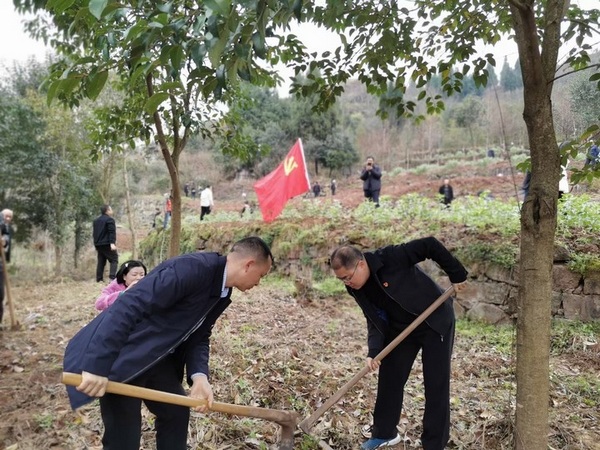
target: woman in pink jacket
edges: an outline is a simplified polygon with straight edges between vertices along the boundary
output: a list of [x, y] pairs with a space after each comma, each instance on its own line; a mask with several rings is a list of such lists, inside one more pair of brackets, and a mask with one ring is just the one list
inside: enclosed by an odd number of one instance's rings
[[134, 285], [147, 274], [147, 270], [145, 266], [142, 262], [135, 260], [130, 260], [122, 264], [114, 280], [102, 290], [101, 294], [95, 302], [95, 306], [97, 310], [102, 311], [109, 307], [118, 297], [124, 291]]

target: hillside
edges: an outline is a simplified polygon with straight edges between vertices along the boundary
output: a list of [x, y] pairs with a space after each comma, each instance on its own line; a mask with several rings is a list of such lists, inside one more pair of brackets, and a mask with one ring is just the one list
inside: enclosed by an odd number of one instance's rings
[[[362, 368], [366, 350], [364, 319], [350, 297], [336, 287], [319, 286], [311, 300], [297, 295], [292, 282], [270, 275], [264, 284], [247, 293], [234, 293], [234, 302], [217, 323], [213, 335], [211, 363], [215, 397], [217, 401], [297, 411], [303, 419]], [[70, 337], [96, 315], [92, 303], [102, 287], [91, 281], [56, 280], [42, 283], [21, 274], [15, 277], [12, 291], [21, 328], [13, 331], [6, 326], [0, 334], [0, 393], [0, 447], [12, 450], [101, 448], [102, 426], [96, 404], [75, 412], [69, 410], [64, 387], [59, 383], [63, 351]], [[458, 329], [453, 365], [451, 449], [511, 449], [515, 391], [515, 338], [512, 326], [493, 328], [461, 322]], [[580, 327], [559, 323], [555, 324], [551, 365], [551, 447], [564, 450], [596, 450], [600, 441], [600, 361], [598, 357], [599, 329], [592, 326]], [[375, 376], [367, 376], [321, 419], [313, 430], [314, 438], [297, 431], [295, 447], [307, 450], [328, 447], [340, 450], [355, 449], [362, 440], [361, 428], [369, 424], [376, 386]], [[506, 198], [514, 195], [514, 186], [504, 163], [500, 161], [467, 175], [456, 169], [418, 175], [414, 173], [385, 174], [383, 192], [389, 202], [406, 193], [415, 192], [434, 196], [444, 176], [451, 176], [456, 196], [473, 195], [487, 189], [496, 197]], [[194, 416], [190, 424], [189, 448], [210, 450], [276, 448], [278, 426], [267, 422], [214, 414]], [[397, 449], [417, 449], [423, 403], [421, 367], [417, 362], [407, 388], [405, 407], [400, 425], [403, 441]], [[214, 184], [216, 210], [240, 211], [242, 191], [251, 193], [251, 180]], [[350, 209], [363, 201], [360, 182], [353, 178], [339, 180], [335, 199]], [[146, 410], [141, 450], [153, 449], [152, 417]], [[138, 201], [140, 219], [163, 199], [157, 196]], [[198, 200], [186, 199], [184, 216], [198, 214]], [[127, 251], [128, 236], [121, 224], [118, 243], [122, 251]], [[140, 237], [147, 235], [148, 227], [141, 228]], [[293, 199], [296, 204], [312, 200]]]

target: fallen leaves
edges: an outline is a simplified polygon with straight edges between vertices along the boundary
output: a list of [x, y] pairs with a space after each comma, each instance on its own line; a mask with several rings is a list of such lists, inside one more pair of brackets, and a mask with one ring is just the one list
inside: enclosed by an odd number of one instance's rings
[[[266, 284], [247, 293], [236, 293], [233, 303], [214, 328], [211, 346], [211, 370], [213, 390], [217, 401], [297, 411], [302, 419], [308, 416], [363, 367], [366, 350], [366, 329], [363, 317], [349, 297], [315, 299], [303, 308], [279, 290]], [[21, 330], [3, 332], [0, 336], [0, 409], [3, 419], [0, 423], [0, 447], [16, 450], [88, 448], [92, 450], [101, 449], [102, 425], [97, 402], [75, 412], [69, 409], [64, 387], [58, 382], [64, 349], [70, 337], [94, 316], [93, 298], [99, 287], [93, 282], [68, 282], [42, 286], [14, 288], [20, 317], [26, 317], [29, 326]], [[514, 358], [476, 340], [459, 334], [454, 352], [451, 391], [452, 426], [449, 449], [512, 449], [513, 417], [515, 405]], [[552, 356], [551, 446], [556, 449], [596, 450], [600, 437], [600, 389], [600, 364], [595, 339], [587, 338], [561, 354]], [[370, 425], [377, 384], [376, 374], [368, 374], [317, 422], [312, 431], [313, 437], [297, 432], [297, 446], [303, 450], [326, 449], [355, 449], [364, 439], [360, 429]], [[190, 421], [189, 444], [193, 450], [273, 449], [277, 447], [279, 426], [270, 422], [215, 413], [202, 415], [193, 413]], [[404, 407], [399, 425], [402, 441], [396, 448], [419, 449], [424, 398], [421, 363], [417, 361], [405, 390]], [[141, 450], [154, 448], [154, 417], [144, 408]]]

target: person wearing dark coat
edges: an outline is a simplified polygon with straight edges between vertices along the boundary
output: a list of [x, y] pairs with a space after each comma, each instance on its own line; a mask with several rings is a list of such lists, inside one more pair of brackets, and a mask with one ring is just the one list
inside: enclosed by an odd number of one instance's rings
[[109, 263], [109, 280], [115, 280], [118, 264], [118, 254], [116, 244], [116, 223], [112, 216], [113, 212], [112, 208], [108, 205], [103, 205], [100, 209], [101, 215], [93, 221], [93, 239], [97, 254], [96, 282], [102, 282], [104, 270], [107, 260]]
[[318, 181], [313, 184], [312, 189], [313, 193], [315, 198], [320, 196], [321, 194], [321, 187], [319, 182]]
[[453, 191], [453, 189], [449, 182], [449, 179], [444, 179], [443, 185], [439, 187], [439, 194], [443, 196], [442, 201], [446, 207], [449, 207], [454, 198]]
[[360, 175], [360, 179], [363, 180], [363, 189], [365, 198], [375, 203], [376, 207], [379, 207], [379, 198], [381, 187], [381, 180], [382, 172], [378, 165], [374, 164], [374, 157], [368, 157]]
[[528, 195], [529, 189], [530, 189], [531, 179], [531, 171], [527, 169], [521, 188], [523, 192], [523, 201], [525, 201]]
[[[99, 396], [102, 419], [104, 424], [103, 448], [108, 450], [138, 450], [140, 445], [141, 423], [140, 399], [105, 393], [108, 380], [184, 395], [182, 383], [185, 372], [191, 398], [207, 399], [207, 404], [193, 409], [200, 412], [207, 412], [213, 401], [212, 387], [209, 382], [209, 347], [212, 328], [217, 319], [231, 303], [232, 287], [245, 291], [257, 285], [270, 270], [273, 258], [267, 244], [258, 237], [248, 237], [235, 243], [227, 256], [206, 252], [193, 253], [172, 258], [160, 264], [131, 288], [123, 292], [119, 299], [82, 329], [69, 341], [65, 353], [63, 370], [82, 374], [82, 383], [76, 387], [67, 387], [70, 403], [73, 409], [83, 406]], [[145, 400], [146, 407], [155, 415], [156, 445], [157, 450], [186, 450], [190, 408]]]
[[[3, 209], [0, 213], [0, 245], [4, 254], [4, 259], [6, 263], [10, 262], [12, 243], [11, 239], [12, 237], [12, 227], [11, 225], [13, 217], [13, 211], [9, 209]], [[3, 262], [0, 258], [0, 326], [2, 322], [4, 311], [5, 283]]]
[[407, 327], [444, 292], [440, 287], [416, 265], [427, 259], [433, 260], [445, 271], [457, 293], [466, 286], [467, 271], [459, 261], [433, 236], [397, 245], [390, 245], [371, 252], [362, 252], [353, 246], [341, 246], [332, 253], [330, 263], [337, 278], [345, 283], [348, 293], [353, 296], [367, 319], [368, 339], [368, 351], [366, 363], [370, 370], [379, 370], [377, 398], [375, 405], [371, 438], [362, 444], [361, 449], [366, 450], [397, 444], [401, 440], [397, 430], [403, 402], [403, 390], [418, 352], [422, 351], [423, 376], [425, 392], [425, 408], [421, 440], [424, 450], [443, 450], [448, 441], [450, 421], [450, 378], [455, 319], [451, 297], [436, 310], [379, 363], [373, 359], [388, 344]]

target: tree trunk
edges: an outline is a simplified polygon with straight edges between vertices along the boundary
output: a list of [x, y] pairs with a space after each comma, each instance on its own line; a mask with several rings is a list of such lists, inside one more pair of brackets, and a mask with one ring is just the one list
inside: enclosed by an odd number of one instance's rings
[[[185, 145], [185, 139], [180, 139], [178, 135], [179, 130], [177, 126], [173, 127], [174, 136], [173, 153], [171, 154], [163, 128], [162, 118], [157, 110], [153, 114], [153, 118], [156, 129], [157, 139], [162, 154], [168, 169], [171, 180], [172, 210], [170, 231], [171, 229], [171, 235], [168, 258], [179, 255], [180, 251], [181, 219], [181, 193], [178, 168], [178, 157], [180, 153]], [[146, 76], [146, 85], [149, 98], [154, 94], [152, 73]]]
[[54, 275], [55, 277], [59, 277], [61, 276], [62, 266], [62, 249], [60, 245], [56, 245], [56, 243], [55, 242], [54, 249]]
[[135, 223], [132, 212], [130, 195], [130, 191], [128, 179], [127, 164], [126, 165], [127, 157], [125, 153], [123, 156], [123, 173], [125, 189], [126, 207], [128, 219], [128, 224], [131, 236], [132, 254], [131, 259], [137, 259], [137, 253], [136, 230]]
[[548, 444], [549, 384], [549, 360], [551, 324], [552, 270], [554, 242], [557, 219], [558, 184], [560, 177], [560, 157], [553, 124], [551, 96], [560, 40], [560, 15], [564, 7], [564, 0], [548, 0], [546, 4], [543, 48], [541, 52], [538, 38], [533, 0], [510, 2], [524, 85], [524, 119], [527, 127], [532, 167], [532, 176], [529, 194], [521, 212], [520, 283], [517, 307], [517, 361], [516, 374], [517, 388], [515, 430], [515, 449], [520, 450], [546, 449]]
[[83, 239], [84, 231], [82, 222], [80, 214], [77, 214], [75, 219], [74, 232], [74, 267], [78, 269], [78, 262], [80, 258], [81, 249], [83, 248]]
[[103, 157], [102, 164], [103, 176], [99, 194], [104, 204], [110, 204], [110, 196], [115, 157], [116, 157], [115, 152], [110, 152], [109, 154]]

